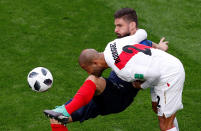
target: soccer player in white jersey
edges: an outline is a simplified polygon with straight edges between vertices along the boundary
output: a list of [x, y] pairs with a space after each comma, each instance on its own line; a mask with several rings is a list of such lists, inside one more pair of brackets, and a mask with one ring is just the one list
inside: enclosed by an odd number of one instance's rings
[[[93, 118], [99, 115], [104, 115], [108, 114], [121, 112], [121, 111], [126, 109], [133, 101], [134, 97], [135, 97], [139, 90], [133, 89], [132, 90], [133, 87], [131, 83], [123, 81], [119, 78], [116, 75], [112, 70], [109, 77], [107, 78], [101, 78], [93, 79], [96, 86], [98, 88], [102, 87], [102, 89], [97, 89], [98, 95], [95, 95], [91, 101], [89, 103], [78, 110], [74, 111], [69, 118], [68, 122], [77, 121], [83, 122], [84, 121], [88, 119]], [[115, 26], [115, 34], [116, 32], [118, 38], [121, 38], [126, 36], [133, 35], [135, 34], [137, 30], [138, 24], [137, 16], [135, 10], [134, 10], [130, 8], [123, 8], [115, 12], [114, 16], [115, 20], [114, 22]], [[160, 44], [157, 44], [146, 39], [140, 42], [140, 44], [142, 44], [154, 47], [154, 48], [158, 48], [165, 51], [168, 49], [167, 43], [169, 42], [165, 41], [164, 42], [164, 38], [162, 38], [159, 43]], [[53, 131], [54, 125], [57, 127], [54, 128], [59, 129], [58, 125], [57, 125], [57, 121], [50, 119], [52, 128]], [[116, 94], [117, 90], [119, 91], [121, 89], [123, 93]], [[73, 109], [72, 108], [75, 106], [71, 106], [71, 107], [71, 111], [67, 109], [69, 113], [71, 113]], [[69, 100], [65, 105], [72, 104]], [[92, 75], [87, 78], [87, 79], [91, 79]], [[63, 126], [61, 126], [61, 128], [66, 128]], [[109, 95], [103, 95], [105, 94], [111, 94]], [[75, 103], [73, 103], [77, 105], [79, 104]], [[100, 107], [98, 108], [93, 108], [95, 107]], [[56, 117], [52, 117], [50, 118], [54, 118]], [[154, 103], [153, 101], [152, 104]]]
[[149, 87], [153, 87], [158, 99], [157, 111], [160, 128], [163, 131], [178, 131], [174, 125], [174, 119], [178, 110], [183, 109], [182, 98], [183, 85], [185, 78], [185, 74], [183, 66], [181, 62], [175, 57], [163, 51], [139, 44], [136, 43], [135, 39], [131, 39], [129, 36], [124, 38], [115, 40], [109, 43], [105, 49], [104, 53], [100, 53], [93, 49], [85, 49], [81, 54], [79, 58], [79, 62], [80, 66], [90, 74], [100, 77], [102, 73], [105, 69], [110, 68], [116, 73], [118, 77], [128, 82], [133, 82], [133, 85], [137, 88], [145, 89]]

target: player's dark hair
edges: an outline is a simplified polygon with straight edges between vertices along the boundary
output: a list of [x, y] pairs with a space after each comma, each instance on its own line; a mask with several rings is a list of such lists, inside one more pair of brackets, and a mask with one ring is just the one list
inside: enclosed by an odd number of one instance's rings
[[114, 15], [114, 16], [115, 19], [119, 18], [123, 18], [125, 20], [129, 21], [133, 21], [137, 24], [135, 25], [138, 26], [138, 20], [137, 15], [135, 10], [131, 8], [123, 8], [121, 9], [116, 11]]

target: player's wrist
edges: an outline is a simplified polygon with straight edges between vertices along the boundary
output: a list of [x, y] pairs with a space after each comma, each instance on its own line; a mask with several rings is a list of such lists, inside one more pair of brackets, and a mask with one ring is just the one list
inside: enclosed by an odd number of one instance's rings
[[136, 81], [132, 82], [133, 87], [136, 88], [141, 89], [141, 84], [145, 81], [138, 80], [134, 80]]
[[156, 49], [160, 48], [158, 47], [160, 46], [156, 43], [152, 42], [152, 47]]

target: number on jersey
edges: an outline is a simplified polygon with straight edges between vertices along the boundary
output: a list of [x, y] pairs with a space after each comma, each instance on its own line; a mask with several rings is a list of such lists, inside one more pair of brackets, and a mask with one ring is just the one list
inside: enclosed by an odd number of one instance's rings
[[151, 55], [151, 51], [150, 49], [151, 47], [140, 44], [136, 44], [134, 45], [130, 45], [124, 46], [122, 52], [119, 56], [120, 61], [119, 62], [115, 62], [115, 64], [120, 70], [125, 67], [125, 66], [130, 59], [139, 52], [141, 52], [145, 54], [146, 55], [152, 56]]

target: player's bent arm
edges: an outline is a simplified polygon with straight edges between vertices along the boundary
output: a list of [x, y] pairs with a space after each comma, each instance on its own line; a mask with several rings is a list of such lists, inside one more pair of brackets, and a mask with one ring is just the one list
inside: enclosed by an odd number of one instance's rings
[[[146, 72], [142, 72], [144, 71], [139, 69], [143, 69], [145, 70], [145, 67], [139, 68], [137, 69], [136, 67], [137, 71], [132, 71], [135, 73], [131, 73], [132, 75], [130, 76], [131, 80], [132, 82], [133, 80], [133, 84], [135, 88], [140, 88], [145, 89], [149, 87], [151, 87], [157, 83], [161, 75], [159, 70], [158, 70], [157, 66], [151, 66], [153, 67], [149, 67]], [[132, 79], [132, 76], [136, 76], [134, 77]]]
[[120, 43], [127, 43], [127, 45], [130, 45], [137, 44], [146, 39], [147, 39], [147, 32], [143, 29], [138, 29], [135, 34], [125, 37], [118, 39], [114, 39], [116, 40], [112, 41], [113, 43], [117, 40], [119, 44]]
[[158, 71], [154, 70], [151, 71], [153, 72], [149, 72], [148, 76], [145, 76], [145, 82], [142, 83], [141, 86], [142, 89], [145, 89], [153, 86], [155, 82], [156, 83], [159, 79], [160, 77], [160, 73]]
[[135, 34], [130, 36], [131, 37], [131, 41], [134, 43], [139, 43], [147, 38], [147, 32], [143, 29], [138, 29]]
[[142, 81], [136, 80], [132, 82], [133, 87], [136, 88], [141, 89], [145, 89], [153, 86], [150, 85], [152, 85], [155, 80], [156, 79], [150, 79], [148, 80]]
[[151, 82], [149, 81], [145, 81], [145, 82], [141, 84], [141, 88], [144, 89], [148, 88], [149, 86], [150, 88]]

